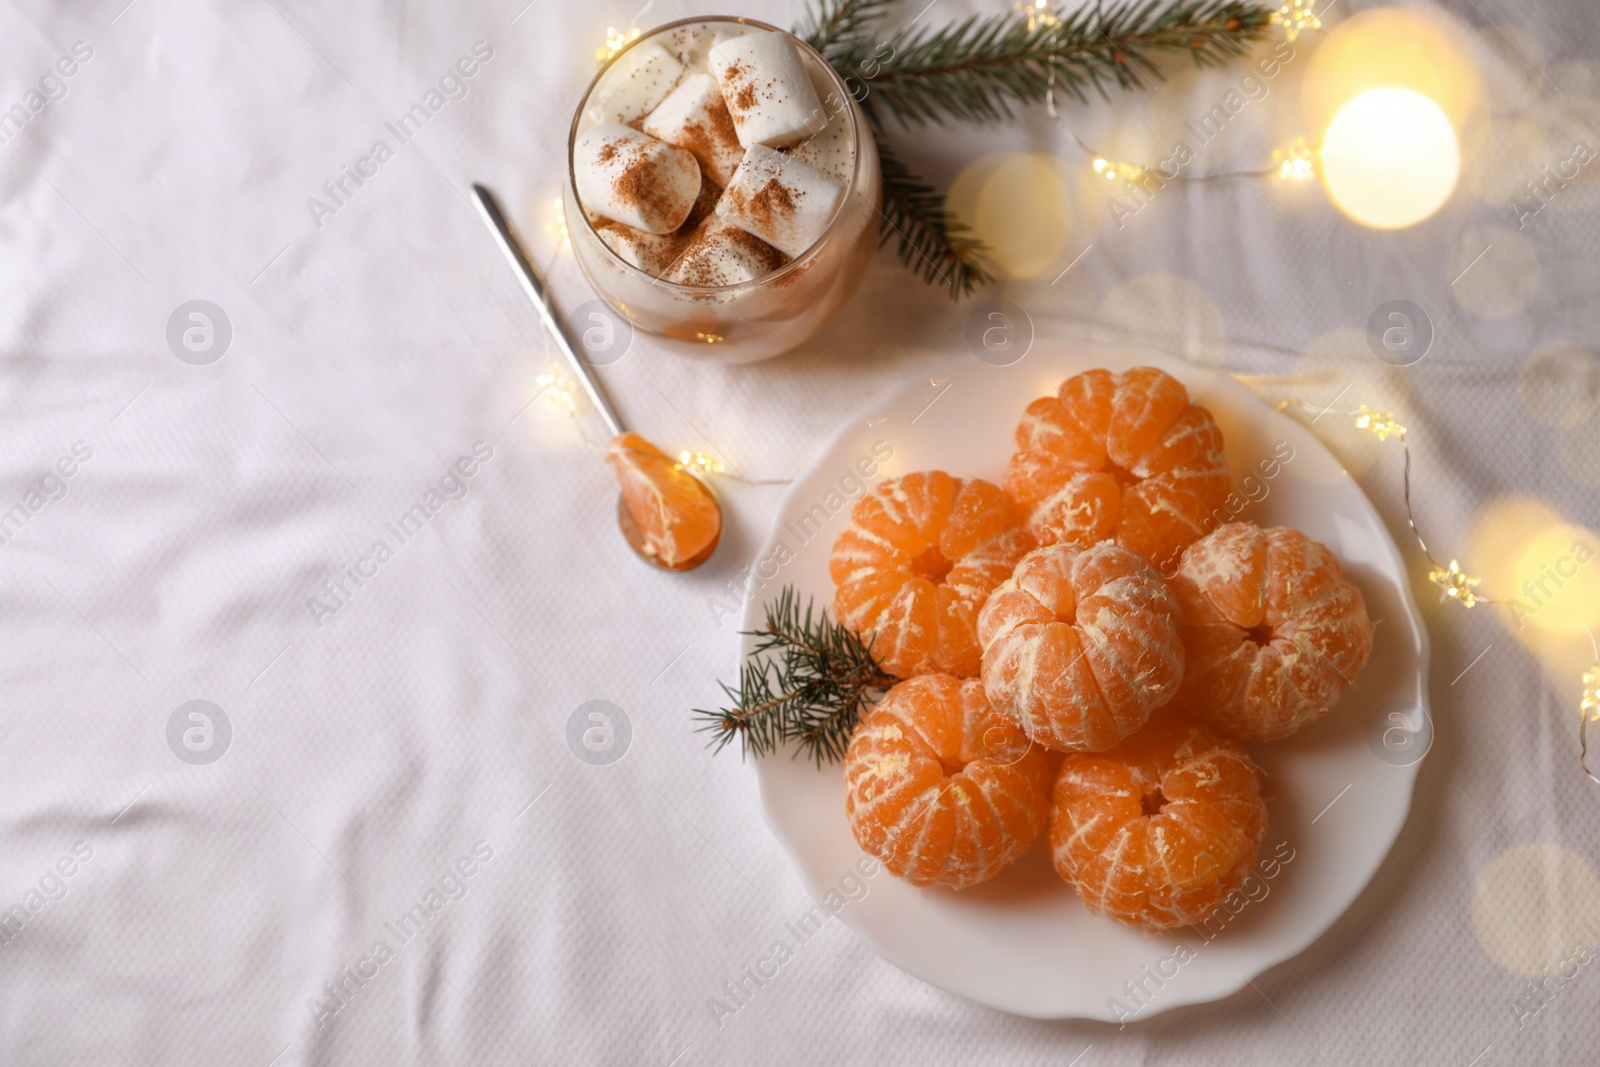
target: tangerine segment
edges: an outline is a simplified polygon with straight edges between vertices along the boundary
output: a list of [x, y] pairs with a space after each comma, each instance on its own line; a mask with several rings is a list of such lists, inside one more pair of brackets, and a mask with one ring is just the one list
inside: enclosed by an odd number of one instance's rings
[[1241, 884], [1255, 863], [1267, 824], [1267, 811], [1259, 793], [1259, 772], [1239, 742], [1221, 737], [1184, 716], [1168, 712], [1112, 749], [1096, 754], [1074, 754], [1064, 759], [1053, 786], [1049, 842], [1057, 872], [1078, 891], [1089, 910], [1131, 925], [1167, 929], [1202, 920]]
[[995, 589], [979, 615], [978, 636], [983, 648], [982, 677], [990, 702], [1018, 721], [1029, 737], [1052, 750], [1105, 750], [1144, 725], [1154, 711], [1176, 697], [1184, 674], [1184, 659], [1178, 603], [1146, 559], [1110, 541], [1085, 549], [1063, 543], [1034, 550], [1019, 562], [1012, 577]]
[[987, 596], [1034, 544], [1013, 501], [997, 486], [986, 481], [957, 479], [942, 471], [927, 471], [889, 479], [853, 505], [850, 525], [835, 542], [830, 559], [830, 573], [837, 586], [834, 604], [836, 618], [862, 635], [871, 635], [873, 653], [890, 673], [903, 677], [938, 672], [966, 678], [978, 674], [981, 656], [976, 637], [977, 614]]
[[664, 567], [675, 567], [712, 551], [719, 538], [722, 526], [721, 510], [707, 488], [693, 475], [651, 443], [633, 432], [617, 435], [610, 443], [606, 460], [616, 469], [625, 506], [642, 535], [645, 553], [656, 558]]
[[1016, 431], [1016, 447], [1003, 486], [1028, 513], [1028, 528], [1042, 544], [1062, 542], [1087, 546], [1112, 537], [1163, 569], [1174, 562], [1178, 550], [1204, 533], [1203, 522], [1226, 498], [1230, 483], [1220, 430], [1208, 410], [1190, 403], [1182, 383], [1156, 368], [1136, 367], [1117, 374], [1099, 368], [1065, 380], [1056, 394], [1030, 403]]
[[1226, 734], [1248, 740], [1278, 740], [1327, 714], [1365, 665], [1372, 649], [1373, 628], [1359, 590], [1341, 574], [1339, 562], [1327, 548], [1293, 529], [1233, 522], [1188, 547], [1171, 584], [1184, 614], [1183, 632], [1189, 667], [1179, 696], [1186, 709]]
[[879, 704], [864, 716], [848, 747], [845, 764], [847, 790], [846, 811], [857, 842], [897, 876], [915, 885], [940, 885], [961, 889], [988, 880], [1027, 849], [1046, 827], [1050, 773], [1046, 754], [1028, 741], [1016, 724], [991, 708], [977, 679], [960, 680], [943, 674], [927, 674], [896, 684]]

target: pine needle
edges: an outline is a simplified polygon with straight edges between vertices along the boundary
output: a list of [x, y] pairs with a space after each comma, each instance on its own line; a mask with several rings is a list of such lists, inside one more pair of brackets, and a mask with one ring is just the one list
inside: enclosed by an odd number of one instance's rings
[[763, 627], [745, 634], [759, 638], [742, 666], [738, 688], [721, 683], [731, 705], [712, 710], [694, 709], [698, 732], [711, 732], [708, 748], [718, 752], [738, 737], [743, 755], [764, 757], [790, 741], [799, 742], [795, 755], [806, 753], [817, 765], [842, 759], [863, 711], [895, 681], [872, 656], [867, 641], [850, 629], [830, 619], [826, 610], [817, 613], [809, 599], [802, 611], [793, 586], [786, 586], [775, 601], [766, 605]]
[[1202, 67], [1242, 54], [1250, 43], [1266, 35], [1273, 9], [1235, 0], [1132, 0], [1108, 7], [1098, 4], [1067, 14], [1055, 21], [1033, 20], [1024, 11], [972, 17], [944, 27], [916, 25], [897, 31], [875, 46], [858, 35], [855, 45], [828, 58], [843, 75], [860, 83], [865, 91], [864, 106], [910, 125], [947, 120], [994, 121], [1012, 118], [1015, 106], [1042, 102], [1055, 90], [1086, 103], [1091, 90], [1106, 99], [1110, 88], [1149, 88], [1163, 77], [1154, 59], [1158, 53], [1186, 53]]
[[806, 24], [796, 30], [796, 35], [831, 61], [835, 55], [864, 44], [865, 31], [899, 0], [820, 0]]
[[882, 176], [884, 226], [880, 233], [880, 246], [897, 237], [899, 259], [927, 282], [943, 285], [954, 299], [969, 295], [978, 286], [993, 280], [984, 257], [985, 245], [971, 234], [971, 228], [946, 208], [943, 194], [915, 175], [880, 137], [879, 148]]
[[887, 117], [909, 127], [952, 120], [990, 122], [1012, 118], [1015, 108], [1046, 101], [1056, 91], [1084, 103], [1092, 92], [1108, 99], [1110, 88], [1145, 89], [1162, 78], [1154, 57], [1162, 53], [1186, 53], [1204, 67], [1241, 54], [1268, 31], [1273, 8], [1237, 0], [1125, 0], [1107, 7], [1101, 2], [1065, 15], [1017, 9], [936, 28], [918, 20], [885, 36], [874, 32], [875, 25], [898, 0], [817, 0], [810, 16], [796, 32], [835, 68], [864, 110], [877, 138], [882, 167], [884, 225], [879, 245], [897, 238], [899, 259], [927, 282], [943, 286], [957, 300], [992, 280], [982, 241], [944, 205], [944, 197], [897, 158], [883, 136]]

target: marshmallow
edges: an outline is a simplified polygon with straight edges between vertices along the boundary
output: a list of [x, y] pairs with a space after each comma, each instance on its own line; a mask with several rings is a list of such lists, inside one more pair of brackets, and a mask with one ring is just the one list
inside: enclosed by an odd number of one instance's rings
[[794, 146], [789, 153], [789, 157], [830, 175], [848, 184], [852, 177], [855, 161], [855, 148], [851, 141], [845, 120], [835, 116], [819, 132]]
[[742, 160], [744, 153], [727, 108], [715, 81], [708, 73], [695, 73], [684, 79], [640, 124], [643, 131], [653, 137], [688, 150], [694, 155], [703, 173], [720, 185], [726, 185]]
[[755, 236], [716, 217], [706, 220], [663, 277], [668, 281], [690, 286], [707, 287], [734, 285], [754, 280], [780, 267], [789, 260], [780, 251]]
[[724, 24], [719, 24], [713, 32], [704, 23], [678, 27], [666, 35], [666, 46], [674, 52], [681, 63], [689, 70], [709, 70], [708, 54], [711, 48], [726, 40], [745, 35], [748, 31], [743, 26]]
[[602, 221], [593, 228], [601, 241], [620, 258], [631, 265], [657, 278], [677, 257], [676, 247], [679, 243], [673, 235], [654, 235], [613, 221]]
[[613, 221], [601, 221], [594, 228], [601, 241], [614, 253], [629, 264], [655, 277], [661, 277], [679, 258], [697, 235], [705, 221], [711, 217], [721, 190], [712, 182], [703, 180], [701, 192], [688, 217], [678, 229], [669, 234], [653, 234]]
[[790, 145], [816, 131], [828, 118], [790, 34], [779, 30], [747, 34], [717, 43], [710, 50], [709, 61], [735, 125], [741, 145], [748, 147], [754, 144], [777, 147]]
[[630, 123], [647, 114], [669, 94], [685, 72], [684, 64], [671, 52], [655, 41], [647, 40], [638, 43], [619, 54], [602, 76], [590, 100], [587, 116], [596, 123]]
[[654, 234], [667, 234], [681, 226], [690, 213], [701, 191], [701, 172], [691, 152], [661, 142], [627, 126], [607, 122], [593, 127], [581, 134], [573, 148], [573, 172], [576, 194], [588, 212]]
[[823, 235], [846, 187], [830, 175], [764, 146], [752, 144], [716, 206], [716, 214], [794, 258], [803, 253]]

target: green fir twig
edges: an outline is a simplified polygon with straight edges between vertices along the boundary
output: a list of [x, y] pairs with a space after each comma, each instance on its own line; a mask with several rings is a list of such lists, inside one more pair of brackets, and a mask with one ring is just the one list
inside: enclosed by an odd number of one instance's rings
[[1151, 87], [1163, 77], [1156, 60], [1162, 54], [1186, 54], [1199, 66], [1215, 65], [1244, 53], [1250, 44], [1266, 34], [1273, 10], [1260, 4], [1221, 0], [1129, 0], [1108, 7], [1098, 4], [1061, 16], [1058, 21], [1032, 20], [1023, 12], [969, 18], [942, 28], [918, 24], [892, 33], [885, 42], [871, 43], [859, 38], [850, 50], [829, 58], [838, 69], [851, 70], [864, 87], [866, 107], [910, 125], [949, 120], [994, 121], [1012, 118], [1016, 106], [1044, 102], [1053, 90], [1087, 103], [1091, 91], [1108, 100], [1110, 87], [1137, 89]]
[[819, 0], [807, 22], [794, 33], [831, 62], [836, 55], [860, 44], [863, 34], [899, 0]]
[[880, 231], [880, 247], [897, 237], [899, 259], [927, 282], [943, 285], [955, 299], [970, 294], [977, 286], [993, 281], [985, 256], [986, 246], [972, 234], [971, 228], [945, 206], [945, 197], [936, 188], [916, 176], [880, 138], [879, 149], [882, 177], [884, 227]]
[[993, 279], [984, 259], [985, 245], [944, 206], [943, 196], [895, 157], [884, 135], [887, 118], [905, 127], [945, 121], [997, 121], [1011, 118], [1016, 108], [1046, 101], [1056, 91], [1084, 103], [1092, 92], [1108, 99], [1110, 88], [1145, 89], [1163, 78], [1155, 59], [1164, 53], [1185, 54], [1202, 67], [1240, 55], [1267, 32], [1274, 8], [1235, 0], [1124, 0], [1109, 6], [1099, 3], [1068, 13], [1016, 10], [935, 27], [918, 20], [882, 35], [874, 30], [898, 0], [817, 0], [810, 16], [795, 32], [829, 61], [861, 104], [876, 135], [883, 164], [884, 227], [880, 244], [896, 238], [900, 259], [928, 282], [942, 285], [956, 299]]
[[829, 617], [826, 610], [817, 612], [809, 599], [802, 610], [794, 587], [786, 585], [776, 600], [765, 606], [763, 627], [745, 633], [758, 639], [742, 666], [738, 688], [720, 683], [731, 704], [717, 709], [694, 709], [699, 731], [712, 734], [707, 746], [717, 752], [738, 738], [744, 755], [765, 757], [787, 742], [799, 742], [796, 754], [806, 753], [817, 765], [842, 759], [862, 713], [896, 680], [871, 656], [869, 641]]

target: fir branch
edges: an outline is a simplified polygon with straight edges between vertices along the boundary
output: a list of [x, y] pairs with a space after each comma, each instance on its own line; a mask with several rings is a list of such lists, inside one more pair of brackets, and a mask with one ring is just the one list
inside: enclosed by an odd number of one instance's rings
[[939, 191], [916, 176], [894, 153], [880, 136], [878, 145], [882, 176], [884, 228], [880, 231], [880, 246], [897, 236], [899, 259], [927, 282], [942, 284], [954, 299], [969, 295], [977, 286], [993, 280], [984, 257], [986, 246], [971, 234], [971, 228], [945, 207], [944, 198]]
[[1271, 7], [1231, 0], [1128, 0], [1110, 7], [1095, 4], [1051, 21], [1035, 20], [1020, 12], [969, 18], [945, 27], [914, 26], [897, 31], [877, 46], [858, 37], [854, 45], [829, 59], [839, 71], [866, 88], [865, 105], [876, 113], [888, 113], [908, 126], [944, 120], [993, 121], [1012, 118], [1014, 105], [1043, 102], [1054, 89], [1085, 103], [1091, 90], [1107, 98], [1109, 85], [1127, 89], [1146, 87], [1163, 78], [1154, 57], [1162, 53], [1187, 53], [1201, 67], [1243, 54], [1249, 44], [1265, 35], [1273, 13]]
[[894, 680], [871, 655], [868, 642], [849, 628], [830, 619], [826, 610], [817, 613], [809, 600], [802, 611], [794, 588], [786, 585], [775, 602], [767, 604], [763, 628], [745, 633], [758, 639], [741, 668], [738, 688], [721, 684], [731, 704], [715, 710], [694, 709], [699, 731], [713, 734], [707, 744], [715, 753], [738, 737], [743, 754], [764, 757], [791, 740], [799, 743], [796, 754], [806, 753], [818, 764], [841, 760], [862, 713]]
[[830, 61], [834, 55], [862, 45], [863, 32], [899, 0], [820, 0], [808, 21], [795, 34]]

